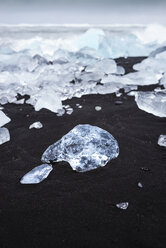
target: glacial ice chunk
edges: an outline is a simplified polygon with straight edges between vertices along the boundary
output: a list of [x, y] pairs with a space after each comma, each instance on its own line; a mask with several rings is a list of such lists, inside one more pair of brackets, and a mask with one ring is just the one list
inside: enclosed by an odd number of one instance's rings
[[107, 162], [115, 158], [119, 155], [119, 149], [118, 144], [114, 137], [108, 132], [98, 127], [87, 124], [80, 124], [75, 127], [54, 144], [48, 147], [42, 156], [41, 160], [46, 163], [63, 161], [67, 161], [73, 169], [79, 172], [84, 172], [105, 166]]
[[42, 109], [43, 108], [49, 109], [50, 111], [55, 112], [57, 113], [59, 109], [62, 109], [62, 104], [61, 100], [59, 96], [53, 92], [52, 93], [50, 92], [47, 93], [47, 90], [37, 101], [35, 105], [35, 110], [38, 111]]
[[104, 30], [100, 29], [91, 28], [87, 30], [81, 37], [77, 42], [77, 47], [80, 49], [87, 47], [90, 48], [97, 50], [98, 50], [100, 43], [102, 35], [103, 36], [105, 36]]
[[160, 135], [158, 139], [158, 145], [165, 147], [166, 147], [166, 135]]
[[0, 145], [10, 140], [10, 134], [8, 129], [4, 127], [2, 128], [0, 128]]
[[29, 126], [29, 130], [30, 129], [34, 128], [39, 129], [43, 127], [42, 123], [38, 121], [39, 122], [35, 122]]
[[163, 52], [166, 51], [166, 46], [161, 46], [163, 47], [160, 47], [156, 49], [150, 53], [149, 57], [154, 57], [158, 54]]
[[162, 91], [152, 92], [136, 92], [135, 95], [135, 100], [137, 104], [140, 109], [157, 116], [162, 117], [166, 117], [166, 90], [160, 90]]
[[100, 60], [95, 63], [95, 64], [87, 66], [85, 70], [87, 71], [85, 72], [102, 72], [106, 74], [115, 73], [117, 72], [117, 68], [116, 63], [114, 60], [110, 59], [102, 59], [104, 60]]
[[6, 124], [12, 120], [4, 114], [4, 112], [0, 110], [0, 127], [4, 126]]
[[48, 177], [48, 176], [52, 170], [53, 169], [51, 165], [45, 164], [43, 164], [34, 168], [26, 174], [24, 175], [20, 181], [21, 184], [37, 184], [41, 182]]
[[128, 208], [129, 204], [128, 202], [122, 202], [117, 204], [116, 203], [117, 208], [119, 208], [123, 210], [126, 210]]

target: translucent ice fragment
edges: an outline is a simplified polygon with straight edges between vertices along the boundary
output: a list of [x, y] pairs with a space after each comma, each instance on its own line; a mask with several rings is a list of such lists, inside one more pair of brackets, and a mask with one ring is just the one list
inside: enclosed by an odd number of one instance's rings
[[79, 108], [82, 108], [82, 105], [78, 104], [75, 105]]
[[116, 100], [115, 103], [115, 105], [122, 105], [124, 103], [122, 101], [118, 100]]
[[58, 109], [57, 112], [57, 116], [63, 116], [61, 115], [65, 114], [65, 109]]
[[43, 127], [42, 123], [38, 121], [39, 122], [35, 122], [29, 126], [29, 130], [30, 129], [34, 128], [39, 129]]
[[139, 183], [137, 184], [139, 188], [143, 188], [143, 186], [141, 182], [137, 182]]
[[160, 135], [158, 139], [158, 145], [165, 147], [166, 147], [166, 135]]
[[117, 91], [116, 93], [115, 91], [116, 97], [119, 97], [123, 94], [121, 92]]
[[[155, 81], [157, 83], [160, 79], [160, 84], [163, 84], [164, 86], [164, 77], [163, 75], [166, 71], [165, 65], [166, 61], [166, 51], [164, 51], [162, 52], [155, 55], [157, 56], [153, 57], [150, 57], [144, 60], [140, 63], [134, 65], [133, 68], [136, 70], [140, 70], [140, 76], [143, 75], [141, 76], [147, 77], [148, 80], [152, 82], [153, 85]], [[143, 79], [145, 78], [140, 79], [144, 82], [145, 81], [147, 81]], [[149, 73], [149, 77], [148, 75]]]
[[0, 127], [4, 126], [6, 124], [12, 120], [8, 117], [0, 110]]
[[53, 112], [58, 112], [59, 109], [62, 109], [62, 103], [60, 98], [54, 93], [49, 92], [47, 95], [47, 92], [41, 96], [37, 101], [35, 105], [35, 110], [38, 111], [43, 108], [45, 108], [51, 110]]
[[101, 38], [102, 36], [106, 36], [105, 35], [104, 31], [100, 29], [91, 28], [85, 32], [81, 37], [77, 43], [77, 47], [80, 49], [87, 47], [90, 48], [97, 50], [98, 50], [100, 44]]
[[69, 110], [68, 108], [66, 112], [69, 116], [70, 115], [73, 113], [73, 109], [71, 108]]
[[22, 99], [14, 101], [15, 104], [24, 104], [25, 99]]
[[119, 208], [123, 210], [126, 210], [128, 208], [129, 204], [128, 202], [122, 202], [117, 204], [116, 203], [117, 208]]
[[161, 46], [163, 47], [160, 47], [150, 53], [149, 57], [154, 57], [158, 54], [163, 52], [166, 51], [166, 46]]
[[54, 144], [48, 147], [42, 156], [42, 161], [47, 163], [51, 162], [66, 161], [69, 163], [73, 170], [80, 172], [84, 172], [105, 166], [107, 162], [115, 158], [119, 155], [119, 149], [118, 144], [114, 137], [108, 132], [98, 127], [87, 124], [80, 124], [75, 127]]
[[10, 140], [10, 134], [8, 130], [9, 129], [2, 127], [4, 128], [0, 128], [0, 145]]
[[101, 60], [96, 62], [95, 64], [87, 66], [86, 69], [87, 72], [102, 72], [108, 74], [112, 73], [116, 73], [117, 72], [117, 68], [116, 63], [114, 60], [110, 59], [103, 59]]
[[117, 66], [117, 70], [116, 74], [120, 75], [124, 75], [125, 74], [125, 70], [124, 67], [120, 66]]
[[36, 167], [23, 176], [21, 180], [20, 181], [21, 184], [37, 184], [41, 182], [48, 177], [48, 176], [52, 170], [52, 166], [51, 166], [47, 164], [43, 164], [41, 165]]
[[135, 95], [135, 100], [139, 108], [147, 112], [160, 117], [166, 117], [166, 90], [160, 90], [162, 91], [154, 92], [136, 92]]
[[100, 111], [102, 109], [101, 106], [95, 106], [95, 110], [98, 111]]
[[166, 88], [166, 73], [165, 73], [160, 82], [160, 84], [164, 86], [165, 90]]

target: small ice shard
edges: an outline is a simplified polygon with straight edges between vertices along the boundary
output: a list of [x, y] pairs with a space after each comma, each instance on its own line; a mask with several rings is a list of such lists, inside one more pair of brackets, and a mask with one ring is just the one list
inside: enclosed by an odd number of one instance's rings
[[125, 86], [124, 88], [124, 92], [127, 93], [138, 89], [138, 86], [132, 85], [128, 86]]
[[119, 97], [123, 94], [121, 92], [117, 91], [116, 93], [115, 91], [116, 97]]
[[73, 108], [68, 108], [66, 111], [67, 114], [70, 115], [73, 113]]
[[8, 129], [4, 127], [2, 128], [0, 128], [0, 145], [10, 140], [10, 134]]
[[52, 170], [53, 169], [52, 166], [51, 166], [47, 164], [43, 164], [34, 168], [26, 174], [24, 175], [20, 181], [21, 184], [37, 184], [41, 182], [48, 177], [48, 176]]
[[116, 207], [120, 209], [125, 210], [128, 208], [129, 204], [128, 202], [123, 202], [116, 204]]
[[165, 147], [166, 147], [166, 135], [160, 135], [158, 139], [158, 145]]
[[139, 183], [137, 184], [139, 188], [143, 188], [143, 186], [141, 182], [137, 182]]
[[117, 70], [116, 74], [120, 75], [124, 75], [125, 74], [125, 70], [124, 67], [120, 66], [117, 66]]
[[147, 167], [141, 167], [140, 169], [143, 171], [148, 172], [151, 170]]
[[122, 101], [118, 100], [116, 100], [115, 103], [115, 105], [122, 105], [124, 103]]
[[79, 108], [82, 108], [82, 105], [78, 104], [75, 105]]
[[57, 116], [63, 116], [64, 113], [65, 115], [65, 109], [58, 109], [57, 112]]
[[135, 95], [135, 100], [137, 104], [137, 105], [140, 109], [157, 116], [162, 117], [166, 117], [166, 90], [160, 90], [162, 91], [154, 92], [137, 92]]
[[95, 110], [98, 111], [99, 111], [103, 108], [100, 106], [95, 106]]
[[71, 115], [72, 114], [74, 110], [73, 109], [70, 105], [64, 105], [65, 111], [66, 109], [66, 114]]
[[76, 126], [59, 140], [55, 143], [47, 148], [43, 154], [41, 160], [46, 163], [63, 161], [67, 161], [73, 169], [79, 172], [84, 172], [105, 166], [107, 162], [115, 158], [119, 155], [119, 149], [118, 144], [114, 137], [108, 132], [98, 127], [87, 124], [81, 124]]
[[4, 126], [6, 124], [12, 120], [8, 117], [0, 110], [0, 127]]
[[30, 129], [34, 128], [39, 129], [43, 127], [42, 123], [38, 121], [39, 122], [35, 122], [29, 126], [29, 130]]

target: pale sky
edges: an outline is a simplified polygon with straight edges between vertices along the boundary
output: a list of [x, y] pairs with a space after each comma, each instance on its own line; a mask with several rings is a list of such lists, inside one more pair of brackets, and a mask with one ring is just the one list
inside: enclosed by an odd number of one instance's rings
[[146, 24], [153, 23], [162, 24], [166, 25], [166, 19], [165, 15], [166, 7], [166, 0], [59, 0], [5, 0], [0, 0], [0, 24], [20, 24], [24, 23], [35, 24], [81, 24], [85, 23], [94, 24]]

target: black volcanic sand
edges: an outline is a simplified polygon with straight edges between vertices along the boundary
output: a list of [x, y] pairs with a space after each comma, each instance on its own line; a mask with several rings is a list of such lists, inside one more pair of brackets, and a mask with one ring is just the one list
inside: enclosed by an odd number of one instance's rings
[[[91, 95], [66, 101], [65, 104], [69, 104], [75, 109], [71, 116], [66, 114], [57, 118], [56, 114], [44, 109], [36, 113], [31, 105], [22, 105], [6, 104], [4, 112], [13, 120], [6, 125], [11, 134], [11, 141], [0, 146], [0, 248], [6, 248], [18, 247], [25, 248], [61, 247], [74, 248], [94, 247], [125, 248], [166, 248], [166, 227], [165, 223], [166, 213], [166, 150], [156, 144], [160, 134], [166, 134], [166, 118], [159, 118], [138, 109], [133, 97], [122, 95], [119, 99], [113, 94], [106, 95]], [[78, 124], [87, 124], [98, 126], [110, 132], [118, 141], [120, 149], [120, 156], [109, 163], [103, 168], [85, 173], [75, 173], [67, 163], [61, 162], [54, 165], [54, 169], [46, 180], [37, 185], [22, 185], [18, 182], [23, 175], [36, 166], [41, 164], [40, 158], [47, 147], [56, 141]], [[139, 61], [143, 58], [131, 58], [129, 59], [117, 59], [118, 63], [124, 66], [128, 72], [132, 70], [132, 64]], [[29, 125], [36, 121], [40, 121], [44, 124], [42, 129], [29, 129]], [[129, 202], [128, 210], [122, 210], [115, 207], [118, 202]], [[94, 110], [96, 105], [102, 106], [102, 110], [98, 112]], [[116, 100], [122, 100], [124, 104], [118, 105], [114, 104]], [[77, 102], [82, 105], [82, 110], [76, 107]], [[137, 182], [142, 182], [143, 188], [137, 186]]]

